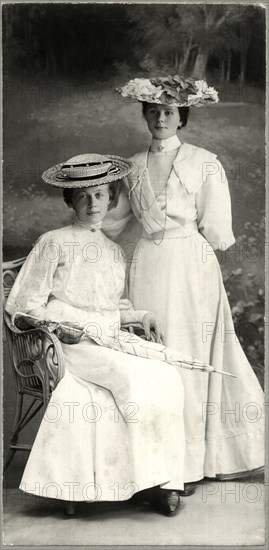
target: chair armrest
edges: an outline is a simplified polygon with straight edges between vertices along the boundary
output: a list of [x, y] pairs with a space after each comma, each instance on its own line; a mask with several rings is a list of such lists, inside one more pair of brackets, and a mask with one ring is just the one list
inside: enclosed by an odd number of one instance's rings
[[17, 383], [19, 377], [19, 387], [27, 382], [34, 385], [34, 381], [39, 381], [46, 390], [47, 395], [52, 388], [54, 389], [63, 376], [65, 371], [62, 347], [60, 342], [56, 335], [49, 331], [47, 327], [41, 327], [25, 329], [19, 329], [16, 325], [12, 324], [9, 315], [5, 312], [4, 318], [11, 361]]

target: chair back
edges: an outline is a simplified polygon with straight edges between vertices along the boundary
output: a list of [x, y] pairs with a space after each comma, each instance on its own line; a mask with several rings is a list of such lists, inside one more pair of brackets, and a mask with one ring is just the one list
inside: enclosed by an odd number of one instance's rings
[[13, 261], [7, 262], [3, 262], [2, 266], [3, 276], [3, 287], [4, 305], [18, 274], [20, 269], [24, 263], [27, 257], [23, 257]]
[[12, 369], [15, 377], [16, 391], [29, 394], [38, 397], [43, 396], [44, 400], [48, 400], [52, 389], [57, 385], [58, 381], [62, 378], [64, 371], [62, 351], [61, 345], [58, 339], [54, 334], [50, 334], [45, 329], [29, 328], [26, 330], [21, 330], [12, 324], [10, 317], [4, 308], [8, 296], [12, 288], [20, 269], [24, 263], [26, 258], [21, 258], [12, 262], [3, 263], [3, 271], [4, 325]]

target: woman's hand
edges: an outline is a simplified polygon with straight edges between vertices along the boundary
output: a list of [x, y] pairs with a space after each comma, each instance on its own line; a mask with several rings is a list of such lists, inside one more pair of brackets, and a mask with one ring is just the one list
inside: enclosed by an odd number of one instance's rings
[[64, 326], [62, 325], [61, 325], [56, 329], [56, 333], [58, 337], [63, 343], [68, 344], [78, 344], [83, 334], [83, 330], [79, 327], [73, 323], [69, 322], [64, 322]]
[[143, 317], [142, 321], [146, 336], [147, 340], [151, 340], [151, 331], [154, 331], [155, 335], [155, 341], [158, 343], [162, 343], [162, 338], [163, 336], [160, 322], [157, 320], [153, 313], [147, 312]]

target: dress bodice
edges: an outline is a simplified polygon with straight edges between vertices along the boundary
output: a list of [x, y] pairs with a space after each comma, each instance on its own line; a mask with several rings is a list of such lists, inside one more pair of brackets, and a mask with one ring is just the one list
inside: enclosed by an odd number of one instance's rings
[[[125, 271], [122, 256], [119, 247], [107, 239], [101, 231], [92, 232], [76, 224], [70, 227], [53, 232], [53, 238], [57, 240], [61, 254], [57, 269], [54, 276], [53, 283], [52, 295], [86, 311], [102, 311], [113, 310], [118, 307], [119, 300], [123, 292]], [[70, 243], [66, 240], [70, 237]]]
[[164, 202], [165, 189], [172, 169], [173, 163], [177, 155], [178, 149], [176, 149], [168, 152], [163, 152], [153, 151], [149, 150], [148, 157], [147, 166], [148, 170], [148, 174], [151, 186], [156, 199], [162, 206]]
[[[20, 272], [7, 302], [6, 308], [10, 315], [18, 311], [26, 313], [37, 309], [48, 304], [47, 315], [56, 313], [55, 304], [65, 304], [74, 308], [80, 313], [84, 321], [93, 313], [107, 316], [114, 319], [119, 317], [119, 302], [124, 288], [125, 268], [120, 247], [111, 241], [99, 230], [93, 232], [75, 224], [43, 234], [29, 255]], [[63, 319], [58, 320], [68, 319], [67, 310], [62, 313]]]
[[125, 180], [116, 208], [110, 210], [103, 224], [103, 232], [115, 240], [127, 226], [133, 215], [149, 235], [163, 231], [176, 230], [181, 229], [184, 236], [188, 236], [187, 226], [192, 227], [195, 223], [197, 228], [214, 249], [226, 249], [235, 242], [232, 227], [231, 204], [228, 182], [223, 168], [216, 155], [202, 148], [183, 142], [178, 150], [169, 173], [168, 179], [164, 185], [162, 194], [156, 197], [154, 192], [155, 184], [151, 181], [148, 164], [149, 149], [136, 154], [130, 159], [133, 164], [133, 171]]
[[[222, 247], [228, 248], [234, 241], [232, 229], [230, 193], [224, 169], [214, 154], [204, 149], [185, 143], [178, 148], [174, 160], [166, 155], [161, 156], [166, 167], [172, 166], [161, 194], [155, 196], [154, 189], [155, 185], [151, 182], [149, 166], [149, 150], [138, 153], [131, 158], [134, 165], [134, 171], [127, 177], [126, 186], [131, 208], [137, 219], [143, 226], [146, 233], [150, 235], [169, 230], [182, 230], [183, 237], [192, 234], [194, 222], [198, 229], [215, 249]], [[155, 168], [155, 178], [159, 178], [158, 173]], [[154, 174], [154, 169], [151, 168], [151, 174]]]

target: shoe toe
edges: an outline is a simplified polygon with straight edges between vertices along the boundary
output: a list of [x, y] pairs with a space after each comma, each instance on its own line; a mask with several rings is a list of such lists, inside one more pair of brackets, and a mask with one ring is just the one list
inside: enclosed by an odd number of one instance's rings
[[172, 516], [176, 514], [179, 508], [180, 504], [180, 497], [177, 491], [173, 491], [167, 490], [162, 489], [158, 500], [158, 508], [164, 515], [168, 516]]

